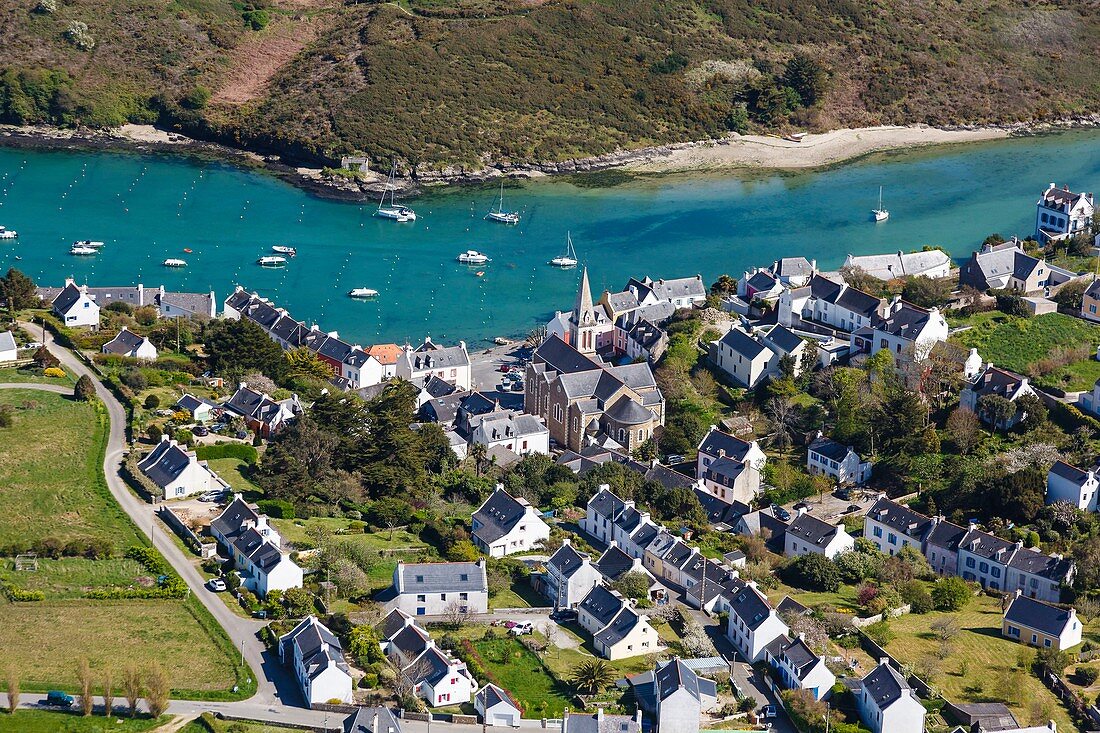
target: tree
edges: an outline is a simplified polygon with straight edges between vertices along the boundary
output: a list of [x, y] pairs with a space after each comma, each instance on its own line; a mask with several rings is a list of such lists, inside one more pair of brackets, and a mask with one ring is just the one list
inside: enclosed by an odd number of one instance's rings
[[59, 366], [60, 362], [58, 358], [50, 352], [44, 344], [36, 350], [33, 359], [36, 365], [43, 369]]
[[287, 352], [285, 356], [287, 364], [286, 374], [288, 378], [307, 379], [315, 379], [323, 381], [327, 381], [333, 377], [333, 369], [319, 357], [316, 353], [305, 347], [300, 347]]
[[460, 629], [469, 619], [471, 615], [467, 606], [463, 605], [457, 600], [453, 600], [443, 609], [442, 614], [445, 623], [454, 630]]
[[771, 433], [770, 438], [773, 445], [778, 449], [783, 450], [790, 446], [798, 424], [798, 413], [790, 399], [785, 397], [773, 397], [767, 404], [765, 408]]
[[941, 642], [947, 642], [954, 638], [960, 630], [958, 624], [954, 618], [950, 616], [946, 616], [935, 621], [930, 625], [930, 629]]
[[977, 404], [978, 412], [985, 420], [991, 424], [994, 432], [999, 426], [1004, 426], [1007, 432], [1008, 423], [1015, 417], [1017, 410], [1016, 404], [1007, 398], [994, 394], [988, 394], [980, 397]]
[[111, 670], [107, 669], [104, 673], [102, 688], [102, 695], [104, 700], [105, 716], [108, 718], [112, 717], [113, 713], [114, 698], [113, 677]]
[[971, 588], [961, 577], [951, 576], [936, 581], [931, 592], [934, 607], [938, 610], [945, 611], [960, 611], [968, 604], [973, 595]]
[[92, 715], [94, 704], [92, 675], [88, 660], [85, 658], [78, 664], [77, 673], [78, 686], [80, 690], [79, 696], [81, 709], [84, 716], [88, 716]]
[[840, 574], [836, 565], [822, 554], [808, 553], [794, 559], [783, 571], [789, 582], [794, 585], [811, 590], [834, 592], [838, 590], [840, 585]]
[[88, 402], [93, 401], [96, 397], [96, 392], [93, 380], [87, 375], [82, 375], [77, 381], [74, 388], [74, 394], [76, 398]]
[[591, 695], [599, 692], [607, 687], [615, 680], [617, 673], [607, 662], [601, 659], [594, 659], [582, 662], [573, 668], [569, 681], [579, 692]]
[[954, 288], [955, 281], [948, 278], [937, 279], [921, 276], [909, 276], [905, 281], [901, 294], [903, 299], [913, 304], [923, 308], [941, 307], [948, 301]]
[[737, 280], [727, 274], [722, 274], [711, 286], [710, 291], [712, 295], [727, 295], [736, 293], [738, 284]]
[[8, 698], [8, 709], [9, 713], [14, 713], [19, 704], [20, 690], [19, 678], [13, 666], [9, 666], [6, 671], [6, 690]]
[[149, 394], [144, 401], [144, 405], [145, 409], [152, 410], [158, 409], [161, 403], [160, 398], [155, 394]]
[[1048, 415], [1048, 411], [1046, 407], [1036, 395], [1032, 394], [1026, 394], [1017, 399], [1017, 406], [1024, 416], [1019, 426], [1026, 432], [1030, 432], [1042, 426], [1046, 423]]
[[9, 313], [13, 318], [17, 311], [38, 306], [41, 302], [37, 295], [35, 283], [30, 278], [20, 271], [11, 267], [4, 276], [0, 278], [0, 297], [6, 305]]
[[159, 664], [154, 662], [147, 675], [145, 698], [150, 714], [154, 719], [158, 718], [166, 712], [169, 701], [170, 688], [168, 678], [164, 671]]
[[235, 320], [219, 320], [211, 323], [205, 341], [211, 367], [216, 371], [240, 375], [252, 371], [258, 371], [279, 382], [284, 377], [288, 364], [280, 346], [270, 338], [258, 324], [246, 319]]
[[701, 624], [691, 618], [685, 618], [684, 632], [681, 638], [682, 649], [686, 655], [693, 657], [709, 657], [717, 655], [716, 649]]
[[142, 696], [143, 690], [142, 680], [140, 672], [134, 666], [128, 666], [124, 669], [122, 681], [122, 688], [125, 699], [126, 697], [130, 718], [135, 717], [139, 701]]
[[880, 646], [885, 646], [895, 638], [895, 634], [887, 621], [883, 620], [870, 625], [864, 629], [864, 633], [873, 641]]
[[783, 80], [787, 86], [795, 90], [800, 98], [803, 105], [808, 107], [816, 104], [826, 93], [828, 86], [828, 76], [824, 67], [819, 61], [803, 53], [796, 53], [786, 65]]
[[1082, 279], [1071, 281], [1065, 284], [1053, 298], [1060, 308], [1072, 311], [1079, 311], [1082, 305], [1083, 295], [1085, 291], [1090, 283]]
[[621, 593], [624, 597], [639, 600], [644, 599], [648, 597], [650, 582], [650, 576], [646, 573], [639, 571], [633, 571], [625, 574], [611, 586], [616, 590]]
[[974, 412], [962, 407], [953, 410], [946, 422], [946, 429], [961, 454], [967, 454], [979, 440], [980, 420]]

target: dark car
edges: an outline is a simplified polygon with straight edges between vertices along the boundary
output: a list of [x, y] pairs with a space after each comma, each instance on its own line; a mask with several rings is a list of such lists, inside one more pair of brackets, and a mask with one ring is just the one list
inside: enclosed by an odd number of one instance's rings
[[848, 506], [846, 511], [849, 513], [858, 512], [863, 508], [858, 505], [852, 504]]
[[845, 487], [839, 489], [835, 492], [835, 496], [839, 499], [844, 500], [849, 500], [851, 496], [852, 492], [850, 488]]
[[578, 617], [578, 613], [576, 610], [568, 609], [561, 609], [550, 614], [549, 618], [554, 621], [561, 623], [565, 622], [576, 621]]
[[787, 510], [777, 504], [773, 504], [771, 507], [774, 516], [783, 521], [789, 521], [791, 517], [791, 513]]
[[195, 426], [192, 430], [192, 434], [199, 437], [203, 437], [209, 435], [210, 431], [207, 427], [203, 426]]
[[62, 691], [52, 690], [48, 692], [43, 704], [48, 706], [63, 707], [71, 707], [75, 702], [74, 697]]

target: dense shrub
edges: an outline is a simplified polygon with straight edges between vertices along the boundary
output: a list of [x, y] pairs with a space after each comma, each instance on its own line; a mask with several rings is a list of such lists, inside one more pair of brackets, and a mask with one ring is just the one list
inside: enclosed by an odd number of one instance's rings
[[45, 594], [41, 591], [21, 589], [10, 583], [5, 583], [3, 587], [6, 597], [12, 602], [35, 602], [45, 600]]
[[810, 553], [796, 558], [787, 565], [782, 571], [787, 582], [798, 587], [813, 590], [832, 592], [838, 591], [840, 584], [840, 572], [835, 564], [823, 555]]
[[241, 443], [224, 443], [213, 445], [201, 445], [196, 448], [196, 455], [201, 460], [211, 460], [225, 458], [235, 458], [252, 465], [256, 464], [258, 460], [258, 453], [255, 447]]
[[295, 511], [293, 506], [289, 501], [283, 500], [261, 500], [257, 502], [257, 507], [260, 513], [268, 515], [269, 517], [283, 519], [295, 519]]
[[77, 381], [74, 389], [74, 393], [77, 398], [84, 401], [90, 401], [96, 399], [96, 393], [94, 384], [91, 378], [86, 375], [82, 375]]

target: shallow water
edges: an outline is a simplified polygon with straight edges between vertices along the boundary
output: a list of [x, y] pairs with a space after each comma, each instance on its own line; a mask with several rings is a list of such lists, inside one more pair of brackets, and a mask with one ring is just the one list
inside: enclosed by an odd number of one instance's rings
[[[521, 334], [572, 304], [580, 270], [559, 271], [545, 264], [563, 249], [568, 230], [596, 289], [621, 289], [629, 276], [675, 277], [701, 273], [706, 281], [784, 256], [806, 255], [825, 268], [839, 267], [847, 252], [858, 254], [916, 249], [925, 244], [942, 245], [956, 257], [965, 256], [988, 234], [1032, 234], [1035, 200], [1050, 180], [1088, 191], [1100, 187], [1100, 131], [1093, 130], [873, 156], [823, 171], [786, 174], [756, 172], [652, 177], [608, 188], [582, 188], [562, 179], [527, 182], [505, 190], [505, 206], [523, 212], [520, 225], [508, 226], [482, 220], [498, 195], [496, 188], [459, 188], [430, 194], [413, 201], [419, 221], [404, 224], [373, 218], [373, 206], [321, 200], [278, 180], [209, 161], [126, 154], [0, 149], [0, 224], [20, 232], [18, 241], [0, 241], [0, 267], [17, 266], [43, 284], [61, 284], [67, 275], [94, 285], [143, 284], [177, 290], [214, 290], [222, 301], [237, 283], [273, 299], [299, 319], [317, 323], [355, 342], [418, 340], [424, 336], [481, 345], [495, 336]], [[299, 256], [282, 269], [263, 269], [254, 262], [275, 243], [296, 246]], [[97, 258], [77, 258], [67, 252], [77, 238], [108, 242]], [[465, 249], [478, 249], [493, 258], [487, 266], [467, 267], [454, 260]], [[890, 221], [876, 225], [867, 219], [882, 184]], [[382, 293], [374, 302], [353, 302], [345, 293], [353, 287], [371, 287]], [[186, 259], [189, 267], [175, 271], [160, 265], [168, 256]]]

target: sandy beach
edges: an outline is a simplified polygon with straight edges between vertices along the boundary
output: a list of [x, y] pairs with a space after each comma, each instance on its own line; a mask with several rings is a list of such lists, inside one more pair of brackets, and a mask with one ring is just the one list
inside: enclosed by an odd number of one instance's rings
[[625, 164], [624, 169], [640, 172], [677, 172], [749, 167], [784, 169], [814, 168], [834, 164], [878, 151], [933, 145], [1005, 138], [1011, 131], [1000, 128], [980, 128], [969, 130], [948, 130], [925, 126], [884, 126], [867, 128], [843, 129], [817, 134], [809, 134], [799, 143], [777, 137], [756, 135], [735, 136], [713, 143], [698, 143], [688, 146], [677, 146], [673, 149]]

